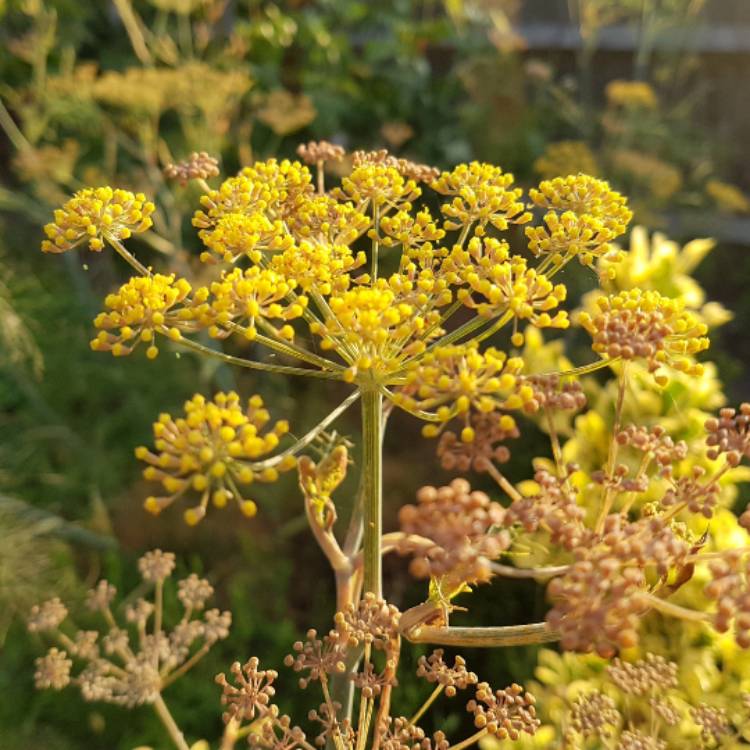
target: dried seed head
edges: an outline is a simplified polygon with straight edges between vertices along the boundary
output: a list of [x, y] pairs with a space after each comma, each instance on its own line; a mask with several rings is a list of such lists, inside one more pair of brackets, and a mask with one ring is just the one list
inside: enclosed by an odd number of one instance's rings
[[186, 609], [195, 610], [203, 610], [206, 600], [213, 595], [214, 589], [206, 579], [200, 578], [195, 574], [191, 574], [188, 578], [179, 581], [178, 586], [178, 597]]
[[673, 529], [658, 517], [644, 518], [629, 524], [620, 514], [612, 514], [606, 518], [602, 535], [596, 543], [577, 547], [574, 552], [576, 559], [567, 572], [549, 582], [548, 593], [554, 604], [547, 617], [548, 624], [561, 632], [561, 642], [564, 649], [587, 651], [594, 649], [605, 658], [613, 656], [617, 649], [636, 646], [638, 639], [639, 618], [649, 608], [640, 595], [645, 588], [647, 571], [652, 570], [660, 577], [683, 565], [690, 549], [687, 543], [676, 535]]
[[93, 611], [104, 611], [108, 609], [112, 601], [116, 595], [116, 588], [105, 580], [100, 580], [95, 587], [88, 592], [86, 604], [89, 609]]
[[690, 710], [691, 719], [701, 728], [701, 737], [703, 741], [707, 743], [711, 742], [720, 743], [723, 735], [729, 734], [731, 730], [731, 726], [725, 709], [713, 707], [702, 702], [698, 707], [692, 707]]
[[467, 702], [467, 710], [474, 715], [474, 724], [479, 729], [486, 729], [488, 733], [500, 739], [518, 740], [522, 732], [533, 736], [541, 723], [536, 715], [535, 700], [532, 694], [525, 692], [522, 686], [514, 684], [502, 690], [493, 691], [486, 682], [477, 684], [475, 698]]
[[176, 164], [171, 163], [166, 166], [163, 171], [165, 176], [169, 179], [175, 179], [184, 187], [191, 179], [201, 179], [205, 180], [215, 176], [219, 175], [219, 160], [211, 156], [206, 152], [193, 152], [187, 159]]
[[[417, 494], [418, 503], [403, 506], [399, 513], [400, 529], [407, 535], [399, 547], [400, 553], [414, 556], [410, 568], [413, 575], [420, 578], [449, 575], [458, 582], [487, 581], [491, 575], [489, 561], [497, 558], [510, 545], [510, 537], [507, 531], [496, 528], [504, 522], [505, 511], [499, 503], [491, 501], [485, 493], [471, 490], [469, 483], [463, 479], [456, 479], [447, 487], [422, 487]], [[409, 539], [409, 535], [416, 535], [420, 540]]]
[[440, 438], [436, 451], [443, 468], [448, 471], [466, 472], [472, 469], [478, 472], [488, 471], [490, 465], [506, 463], [510, 459], [511, 451], [504, 443], [510, 439], [519, 438], [520, 432], [515, 422], [508, 429], [504, 428], [502, 414], [471, 413], [469, 428], [472, 432], [472, 439], [469, 443], [461, 439], [461, 435], [449, 430], [444, 431]]
[[545, 470], [537, 470], [534, 479], [540, 489], [538, 494], [514, 501], [507, 510], [503, 523], [509, 527], [519, 524], [527, 533], [542, 529], [550, 533], [552, 543], [561, 545], [568, 550], [572, 550], [578, 547], [591, 537], [591, 533], [584, 524], [585, 509], [578, 504], [577, 492], [567, 480], [578, 468], [572, 465], [568, 467], [568, 477], [561, 478]]
[[72, 662], [67, 656], [66, 652], [52, 647], [45, 656], [35, 659], [36, 669], [34, 676], [35, 682], [37, 689], [52, 689], [59, 690], [70, 684], [70, 673], [72, 666]]
[[678, 667], [676, 663], [669, 661], [657, 654], [648, 653], [645, 658], [634, 663], [623, 662], [621, 659], [617, 658], [606, 668], [612, 682], [626, 694], [642, 696], [651, 693], [661, 692], [676, 687], [678, 682], [677, 673]]
[[708, 435], [706, 443], [709, 447], [707, 454], [710, 459], [714, 460], [724, 453], [730, 466], [738, 466], [743, 456], [750, 457], [750, 403], [742, 403], [738, 410], [731, 408], [725, 408], [720, 410], [718, 418], [712, 418], [706, 421], [705, 426]]
[[616, 750], [667, 750], [667, 745], [666, 741], [637, 731], [624, 730], [621, 734], [617, 745]]
[[612, 698], [598, 691], [589, 694], [580, 696], [573, 704], [570, 716], [570, 722], [572, 727], [577, 733], [585, 738], [594, 737], [605, 739], [611, 736], [612, 729], [619, 725], [621, 717]]
[[259, 659], [253, 657], [243, 665], [236, 661], [230, 667], [233, 677], [234, 685], [229, 682], [224, 673], [217, 675], [215, 680], [222, 688], [221, 703], [227, 708], [222, 717], [224, 722], [228, 723], [232, 719], [252, 721], [257, 717], [264, 717], [268, 715], [273, 705], [272, 700], [276, 692], [273, 683], [278, 676], [276, 670], [259, 670]]
[[145, 581], [154, 583], [163, 581], [170, 576], [175, 566], [175, 554], [168, 552], [164, 552], [158, 549], [147, 552], [141, 557], [138, 563], [139, 570], [144, 580]]
[[345, 154], [345, 149], [341, 146], [324, 140], [320, 141], [311, 141], [305, 144], [300, 144], [296, 151], [297, 155], [307, 164], [316, 164], [322, 162], [326, 162], [333, 161], [337, 162], [342, 160]]
[[429, 682], [444, 686], [446, 695], [453, 698], [457, 689], [465, 690], [470, 685], [477, 684], [478, 678], [476, 674], [467, 670], [465, 660], [460, 656], [455, 657], [453, 667], [449, 667], [443, 659], [444, 652], [441, 648], [432, 652], [429, 657], [421, 656], [418, 661], [417, 676], [425, 679]]
[[58, 597], [54, 598], [40, 605], [34, 605], [31, 609], [27, 622], [27, 627], [30, 632], [43, 632], [55, 630], [67, 616], [68, 610]]
[[563, 379], [556, 373], [527, 376], [524, 380], [530, 384], [534, 390], [536, 398], [541, 406], [555, 410], [578, 411], [586, 406], [586, 398], [582, 385], [579, 380]]

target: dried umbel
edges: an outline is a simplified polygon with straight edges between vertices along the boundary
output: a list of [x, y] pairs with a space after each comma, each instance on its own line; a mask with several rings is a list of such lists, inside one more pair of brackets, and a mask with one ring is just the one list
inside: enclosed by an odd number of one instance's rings
[[297, 154], [308, 164], [315, 164], [332, 161], [337, 162], [342, 160], [345, 155], [345, 149], [341, 146], [324, 141], [311, 141], [305, 144], [301, 144], [297, 149]]
[[491, 501], [485, 493], [472, 490], [466, 479], [455, 479], [448, 487], [423, 487], [417, 494], [417, 504], [404, 505], [399, 512], [399, 521], [404, 537], [398, 544], [398, 550], [413, 557], [410, 566], [412, 574], [420, 578], [448, 578], [455, 584], [463, 582], [486, 582], [492, 575], [491, 561], [499, 557], [510, 545], [510, 535], [499, 527], [504, 523], [505, 511], [499, 503]]
[[355, 167], [370, 165], [392, 167], [406, 177], [417, 182], [431, 182], [439, 176], [440, 172], [437, 168], [428, 165], [415, 163], [407, 159], [392, 157], [385, 148], [377, 151], [355, 151], [352, 155], [353, 163]]
[[[145, 583], [154, 586], [153, 600], [137, 599], [125, 609], [125, 622], [119, 623], [111, 606], [116, 593], [112, 585], [102, 580], [88, 595], [89, 608], [99, 613], [107, 631], [75, 630], [67, 617], [67, 611], [58, 598], [34, 607], [27, 621], [30, 632], [42, 632], [58, 644], [37, 660], [35, 679], [38, 688], [61, 689], [71, 683], [79, 688], [86, 701], [102, 701], [128, 707], [159, 702], [161, 691], [198, 662], [216, 641], [228, 637], [231, 614], [214, 609], [206, 611], [199, 618], [193, 615], [204, 607], [195, 607], [195, 596], [188, 604], [182, 596], [184, 615], [171, 630], [164, 628], [163, 584], [172, 574], [175, 564], [174, 554], [155, 550], [145, 554], [139, 561], [139, 569]], [[193, 576], [178, 583], [181, 590], [192, 589], [208, 596], [213, 590], [208, 582]]]
[[[459, 744], [467, 748], [487, 735], [516, 739], [523, 733], [533, 735], [538, 727], [534, 697], [517, 684], [496, 692], [467, 668], [464, 660], [458, 655], [451, 667], [444, 661], [442, 649], [420, 659], [417, 674], [436, 687], [411, 720], [391, 713], [401, 646], [400, 611], [372, 593], [365, 593], [357, 605], [351, 604], [335, 615], [333, 629], [321, 639], [314, 630], [307, 631], [307, 641], [294, 643], [294, 651], [284, 662], [296, 672], [306, 673], [299, 683], [304, 688], [317, 681], [320, 685], [325, 702], [308, 713], [308, 719], [318, 723], [322, 729], [314, 743], [321, 747], [329, 742], [338, 750], [353, 750], [371, 745], [392, 750], [448, 750], [451, 745], [442, 731], [429, 738], [417, 722], [441, 693], [453, 698], [459, 690], [474, 688], [474, 696], [465, 704], [479, 731]], [[279, 709], [273, 704], [275, 672], [259, 670], [255, 657], [245, 665], [233, 664], [234, 685], [222, 674], [216, 678], [223, 689], [222, 702], [228, 707], [223, 720], [239, 731], [245, 719], [263, 727], [250, 743], [268, 747], [281, 747], [286, 739], [293, 739], [280, 725], [292, 727], [289, 717], [279, 717]], [[354, 721], [331, 696], [333, 677], [344, 677], [355, 691]], [[296, 745], [311, 750], [301, 733], [296, 740]]]
[[169, 495], [147, 498], [144, 505], [149, 512], [158, 513], [185, 494], [192, 491], [200, 493], [200, 504], [185, 511], [185, 521], [191, 525], [198, 523], [205, 515], [209, 500], [219, 509], [233, 499], [245, 515], [252, 516], [258, 511], [254, 501], [243, 497], [239, 487], [256, 481], [275, 482], [280, 473], [295, 467], [294, 457], [282, 454], [273, 458], [261, 460], [277, 448], [281, 438], [289, 431], [286, 421], [279, 421], [269, 428], [270, 416], [260, 396], [252, 396], [244, 409], [237, 393], [219, 393], [210, 402], [198, 394], [185, 403], [185, 417], [174, 419], [168, 414], [162, 414], [154, 425], [155, 453], [143, 446], [136, 449], [136, 457], [150, 465], [143, 471], [146, 479], [160, 481]]
[[[536, 472], [534, 479], [539, 489], [538, 493], [525, 497], [515, 498], [504, 516], [503, 524], [507, 527], [519, 526], [524, 532], [534, 532], [541, 529], [550, 534], [551, 541], [571, 552], [591, 539], [591, 530], [587, 528], [584, 522], [586, 511], [579, 503], [577, 492], [568, 480], [569, 474], [561, 478], [543, 469]], [[572, 474], [576, 467], [569, 467]]]
[[717, 743], [721, 742], [722, 737], [731, 732], [731, 727], [725, 709], [713, 707], [702, 702], [699, 706], [690, 709], [690, 716], [694, 723], [700, 727], [701, 731], [701, 739], [707, 743], [712, 741]]
[[584, 738], [590, 737], [607, 738], [612, 734], [613, 729], [619, 725], [621, 718], [613, 699], [601, 692], [594, 692], [580, 697], [574, 702], [570, 715], [570, 723], [573, 730]]
[[561, 632], [561, 644], [567, 649], [587, 651], [593, 649], [603, 656], [611, 657], [617, 649], [634, 646], [638, 641], [639, 619], [651, 605], [645, 594], [648, 572], [660, 577], [684, 565], [690, 550], [688, 544], [680, 538], [659, 518], [644, 518], [628, 524], [618, 513], [606, 518], [601, 537], [575, 549], [575, 561], [568, 570], [549, 584], [548, 593], [554, 604], [547, 616], [548, 625]]
[[460, 656], [455, 656], [453, 668], [444, 661], [444, 653], [443, 649], [437, 649], [428, 656], [421, 656], [418, 661], [417, 676], [423, 678], [430, 683], [435, 683], [443, 687], [447, 696], [451, 697], [455, 696], [457, 690], [466, 690], [470, 685], [478, 684], [478, 678], [476, 674], [467, 670], [465, 660]]
[[733, 624], [736, 642], [743, 648], [750, 648], [750, 558], [744, 557], [741, 552], [731, 550], [722, 557], [709, 561], [709, 570], [713, 579], [705, 586], [704, 592], [709, 599], [716, 601], [717, 607], [712, 619], [714, 627], [720, 632], [727, 632]]
[[648, 653], [645, 658], [634, 663], [625, 662], [617, 657], [607, 668], [608, 674], [613, 683], [625, 694], [643, 696], [650, 693], [662, 693], [677, 686], [677, 664], [669, 661], [657, 654]]
[[469, 424], [464, 435], [473, 434], [473, 438], [469, 443], [462, 440], [461, 435], [446, 429], [440, 437], [436, 452], [444, 470], [466, 472], [473, 470], [481, 473], [490, 471], [493, 465], [506, 463], [510, 458], [510, 450], [504, 442], [520, 437], [520, 430], [515, 423], [508, 428], [502, 426], [508, 422], [494, 414], [473, 413], [470, 417]]
[[[578, 321], [593, 338], [592, 349], [613, 359], [621, 358], [625, 360], [640, 359], [646, 362], [650, 371], [654, 372], [665, 364], [688, 374], [697, 375], [702, 374], [702, 366], [694, 361], [693, 356], [708, 348], [707, 326], [698, 320], [694, 314], [684, 309], [684, 302], [664, 297], [657, 292], [648, 291], [644, 292], [637, 289], [597, 299], [597, 311], [592, 314], [584, 312], [579, 315]], [[657, 382], [665, 382], [665, 376], [658, 375]]]
[[212, 177], [219, 175], [219, 160], [203, 151], [201, 152], [193, 152], [187, 159], [176, 164], [170, 163], [164, 169], [164, 175], [169, 179], [177, 180], [182, 186], [186, 186], [190, 180], [206, 180]]
[[533, 735], [541, 723], [536, 716], [535, 699], [518, 684], [514, 684], [502, 690], [493, 691], [487, 683], [482, 682], [477, 685], [475, 699], [468, 701], [467, 710], [474, 715], [474, 723], [477, 728], [486, 730], [488, 734], [493, 735], [499, 739], [517, 740], [522, 733]]
[[665, 740], [650, 736], [640, 732], [635, 732], [626, 730], [621, 733], [616, 750], [667, 750], [667, 744]]
[[738, 409], [726, 408], [720, 410], [718, 418], [711, 418], [706, 422], [705, 427], [708, 434], [706, 442], [709, 447], [708, 458], [716, 459], [724, 455], [729, 466], [737, 466], [743, 457], [750, 458], [750, 403], [742, 403]]
[[223, 673], [216, 676], [216, 681], [222, 688], [221, 702], [227, 709], [222, 717], [225, 723], [232, 719], [253, 721], [257, 716], [262, 717], [271, 712], [272, 700], [276, 692], [273, 684], [279, 675], [275, 670], [259, 670], [259, 660], [253, 656], [246, 664], [242, 665], [238, 662], [234, 662], [230, 669], [236, 685], [232, 685]]

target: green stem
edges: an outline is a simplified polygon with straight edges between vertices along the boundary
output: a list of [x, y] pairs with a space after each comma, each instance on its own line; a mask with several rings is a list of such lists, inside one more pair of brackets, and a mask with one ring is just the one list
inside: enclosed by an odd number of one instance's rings
[[166, 729], [178, 750], [190, 750], [190, 749], [180, 729], [174, 720], [160, 694], [159, 694], [153, 704], [155, 710], [159, 718]]
[[258, 370], [266, 371], [281, 374], [295, 375], [332, 380], [342, 380], [341, 376], [334, 372], [309, 369], [278, 365], [236, 357], [211, 348], [190, 339], [182, 337], [177, 343], [199, 353], [213, 357], [227, 364]]
[[412, 643], [425, 643], [455, 647], [459, 646], [472, 647], [504, 647], [545, 643], [559, 640], [559, 633], [551, 629], [545, 622], [524, 625], [485, 627], [452, 627], [423, 625], [415, 627], [402, 635]]
[[444, 689], [444, 685], [439, 684], [433, 691], [417, 712], [409, 719], [409, 724], [412, 725], [416, 724], [436, 699], [437, 699]]
[[362, 391], [362, 424], [363, 456], [362, 463], [363, 485], [364, 533], [364, 591], [373, 593], [378, 597], [382, 597], [382, 565], [381, 550], [382, 514], [382, 394], [376, 389]]

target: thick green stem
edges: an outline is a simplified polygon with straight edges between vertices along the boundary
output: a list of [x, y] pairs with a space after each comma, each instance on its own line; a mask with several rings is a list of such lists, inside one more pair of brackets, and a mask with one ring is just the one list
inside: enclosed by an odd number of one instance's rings
[[363, 455], [362, 461], [364, 528], [364, 591], [373, 593], [378, 597], [382, 597], [382, 570], [381, 547], [382, 521], [382, 431], [383, 427], [382, 408], [382, 394], [376, 389], [362, 390], [362, 427]]

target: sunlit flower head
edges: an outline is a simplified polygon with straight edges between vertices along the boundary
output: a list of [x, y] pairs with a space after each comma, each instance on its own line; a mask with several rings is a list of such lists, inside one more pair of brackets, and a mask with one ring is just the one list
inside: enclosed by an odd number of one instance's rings
[[[375, 287], [357, 287], [329, 299], [328, 303], [332, 314], [321, 324], [311, 324], [311, 331], [322, 338], [321, 347], [326, 350], [334, 349], [349, 361], [350, 366], [345, 377], [351, 381], [359, 374], [367, 373], [383, 375], [397, 370], [406, 358], [421, 353], [426, 347], [427, 331], [439, 321], [439, 313], [435, 311], [423, 313], [413, 304], [399, 299], [386, 282], [382, 280]], [[437, 335], [438, 331], [434, 329], [431, 335]]]
[[[511, 313], [516, 322], [526, 320], [540, 328], [548, 327], [567, 328], [569, 324], [567, 312], [560, 311], [550, 314], [566, 297], [566, 287], [562, 284], [553, 285], [546, 276], [529, 267], [525, 257], [510, 254], [508, 243], [492, 238], [478, 238], [474, 237], [465, 247], [455, 246], [442, 266], [452, 283], [466, 285], [457, 294], [458, 299], [484, 317], [499, 317], [505, 313]], [[520, 346], [523, 342], [523, 335], [516, 332], [513, 343]]]
[[287, 224], [293, 236], [299, 240], [306, 240], [335, 245], [348, 245], [367, 232], [371, 224], [371, 220], [351, 203], [342, 203], [326, 195], [315, 195], [300, 202], [295, 213], [287, 218]]
[[561, 265], [576, 256], [583, 265], [592, 266], [595, 258], [605, 255], [616, 261], [622, 255], [608, 244], [624, 232], [633, 215], [627, 207], [627, 199], [609, 187], [609, 183], [584, 174], [578, 174], [542, 181], [537, 189], [531, 189], [528, 194], [536, 206], [546, 210], [543, 220], [543, 225], [525, 228], [530, 250], [535, 256], [544, 255], [549, 256], [555, 266]]
[[204, 251], [200, 256], [202, 261], [209, 263], [220, 260], [231, 264], [244, 255], [256, 263], [260, 262], [263, 251], [277, 252], [293, 246], [293, 238], [285, 232], [281, 220], [271, 221], [262, 213], [246, 214], [237, 212], [223, 215], [211, 230], [200, 233], [208, 251]]
[[509, 358], [504, 352], [490, 348], [481, 353], [476, 345], [450, 345], [437, 348], [421, 357], [407, 372], [405, 390], [397, 395], [396, 404], [408, 410], [419, 410], [436, 422], [423, 427], [423, 433], [429, 437], [437, 436], [452, 419], [458, 417], [465, 425], [461, 433], [462, 442], [473, 442], [476, 433], [471, 425], [472, 413], [497, 413], [499, 426], [506, 431], [513, 431], [516, 422], [505, 410], [535, 411], [538, 407], [533, 388], [519, 378], [524, 362], [519, 357]]
[[522, 224], [531, 220], [531, 214], [526, 211], [524, 204], [521, 200], [522, 189], [512, 187], [514, 179], [512, 174], [503, 172], [501, 168], [487, 163], [473, 162], [459, 165], [451, 172], [444, 172], [430, 185], [437, 193], [453, 197], [452, 202], [441, 204], [441, 210], [446, 217], [445, 228], [449, 230], [459, 229], [476, 224], [476, 234], [482, 233], [488, 223], [501, 231], [506, 230], [510, 224]]
[[160, 334], [178, 342], [182, 336], [180, 329], [190, 317], [190, 310], [182, 304], [191, 292], [191, 286], [184, 278], [176, 279], [174, 274], [168, 275], [155, 274], [151, 276], [133, 277], [116, 292], [107, 296], [104, 302], [107, 309], [95, 318], [94, 326], [101, 331], [91, 342], [91, 348], [97, 351], [111, 351], [114, 356], [128, 355], [142, 342], [148, 345], [147, 356], [152, 359], [158, 355], [158, 349], [155, 343], [155, 334]]
[[169, 414], [162, 414], [154, 425], [155, 452], [143, 446], [136, 449], [136, 456], [150, 465], [143, 471], [146, 479], [159, 481], [169, 494], [161, 497], [149, 497], [145, 502], [146, 509], [153, 513], [158, 513], [191, 490], [200, 494], [200, 503], [184, 513], [185, 521], [193, 526], [205, 516], [209, 500], [217, 507], [224, 507], [229, 500], [234, 499], [243, 513], [248, 516], [256, 515], [257, 507], [254, 501], [243, 497], [238, 486], [249, 485], [255, 481], [275, 482], [280, 472], [294, 468], [295, 460], [290, 456], [261, 460], [277, 448], [281, 439], [288, 431], [287, 421], [279, 421], [269, 428], [270, 416], [260, 396], [252, 396], [244, 409], [239, 396], [233, 392], [217, 394], [211, 401], [198, 394], [185, 403], [185, 415], [175, 419]]
[[395, 167], [378, 164], [366, 164], [354, 168], [349, 176], [343, 178], [341, 182], [341, 188], [333, 191], [334, 197], [345, 200], [351, 200], [357, 205], [371, 203], [375, 206], [403, 206], [407, 211], [411, 206], [411, 202], [420, 196], [421, 192], [417, 185], [415, 180], [405, 178]]
[[[288, 340], [293, 338], [294, 332], [288, 322], [302, 316], [307, 305], [307, 298], [303, 295], [288, 299], [296, 284], [270, 269], [252, 266], [244, 270], [237, 268], [223, 274], [221, 278], [211, 284], [208, 290], [204, 288], [196, 291], [196, 306], [193, 316], [202, 326], [209, 326], [209, 333], [216, 337], [224, 337], [235, 331], [252, 340], [257, 336], [258, 325], [280, 338]], [[271, 321], [281, 321], [282, 325], [278, 327]]]
[[129, 238], [132, 234], [145, 231], [153, 225], [150, 217], [156, 208], [142, 193], [134, 194], [125, 190], [102, 187], [84, 189], [78, 192], [59, 209], [54, 212], [54, 221], [43, 228], [47, 238], [41, 245], [44, 252], [57, 253], [67, 251], [86, 241], [91, 251], [102, 251], [106, 240], [117, 241]]
[[[594, 313], [581, 312], [577, 320], [593, 338], [592, 349], [610, 358], [635, 359], [645, 359], [651, 373], [663, 365], [668, 365], [687, 374], [700, 375], [703, 367], [694, 361], [692, 356], [708, 348], [707, 327], [692, 313], [684, 309], [684, 304], [679, 300], [667, 298], [655, 291], [643, 291], [637, 288], [614, 295], [598, 297], [596, 304], [598, 309]], [[667, 382], [664, 375], [656, 377], [658, 382]]]
[[303, 240], [282, 253], [274, 256], [269, 267], [287, 279], [292, 280], [305, 292], [312, 292], [327, 296], [333, 293], [341, 292], [349, 288], [351, 280], [350, 274], [367, 263], [364, 251], [353, 252], [348, 245], [334, 245]]

